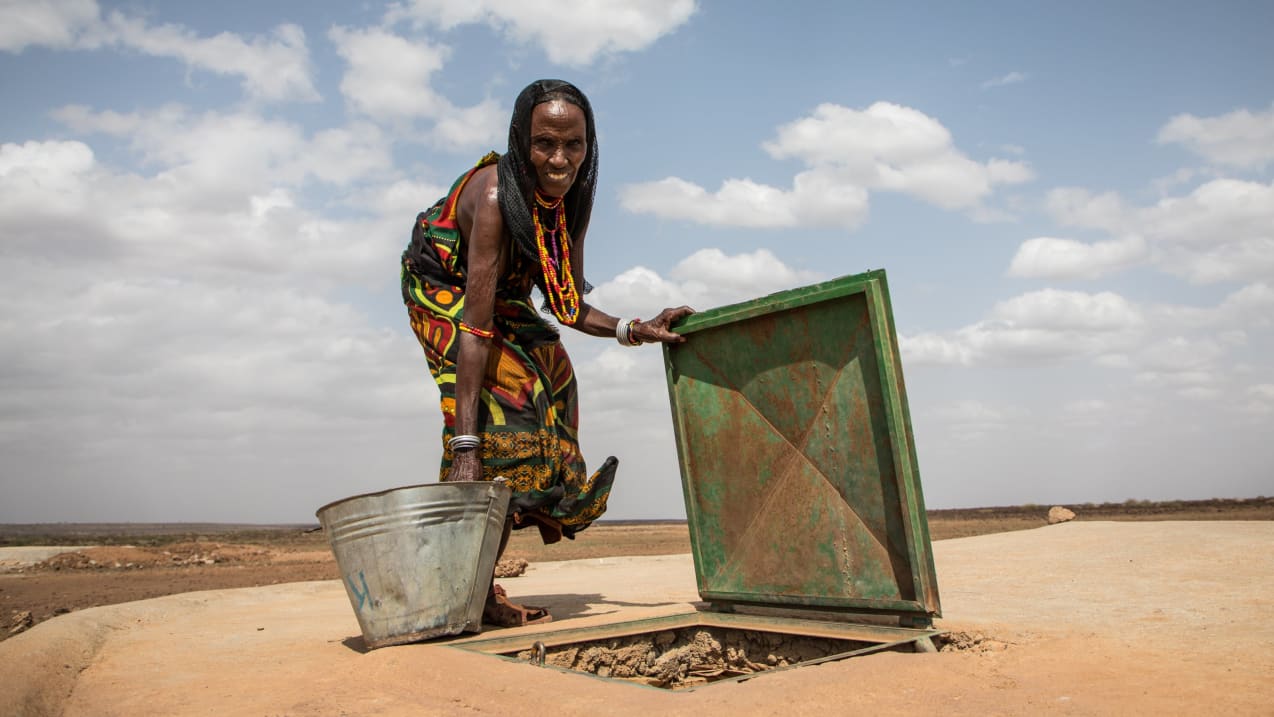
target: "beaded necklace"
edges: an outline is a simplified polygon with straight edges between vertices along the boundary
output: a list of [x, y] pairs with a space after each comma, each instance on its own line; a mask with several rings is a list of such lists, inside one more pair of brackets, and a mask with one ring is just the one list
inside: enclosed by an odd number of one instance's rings
[[[570, 260], [570, 237], [567, 229], [564, 202], [562, 197], [553, 198], [542, 195], [537, 189], [535, 193], [536, 210], [532, 213], [541, 270], [543, 274], [546, 297], [553, 313], [564, 324], [573, 325], [579, 316], [580, 300], [574, 281]], [[553, 227], [546, 231], [541, 220], [541, 210], [546, 210], [555, 214]]]

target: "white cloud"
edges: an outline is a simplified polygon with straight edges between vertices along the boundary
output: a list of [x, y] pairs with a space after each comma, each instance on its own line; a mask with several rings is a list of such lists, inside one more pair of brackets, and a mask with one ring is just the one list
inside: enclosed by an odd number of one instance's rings
[[982, 203], [997, 185], [1023, 183], [1034, 177], [1027, 164], [994, 158], [985, 163], [974, 162], [955, 148], [949, 131], [936, 120], [915, 109], [880, 101], [861, 111], [833, 104], [822, 104], [810, 115], [779, 127], [775, 139], [762, 145], [774, 159], [800, 159], [808, 168], [794, 177], [791, 189], [783, 189], [746, 179], [726, 179], [716, 193], [676, 177], [622, 187], [620, 201], [627, 210], [712, 225], [754, 227], [836, 226], [853, 230], [867, 218], [869, 191], [892, 191], [911, 195], [940, 207], [987, 215]]
[[1066, 400], [1060, 407], [1060, 411], [1055, 412], [1061, 424], [1068, 427], [1089, 430], [1102, 427], [1112, 421], [1124, 407], [1118, 406], [1107, 399], [1089, 398]]
[[991, 158], [985, 165], [986, 177], [989, 184], [1017, 184], [1031, 181], [1034, 177], [1033, 171], [1024, 163]]
[[1240, 169], [1262, 169], [1274, 162], [1274, 105], [1267, 111], [1254, 113], [1246, 109], [1240, 109], [1223, 115], [1201, 118], [1191, 114], [1183, 114], [1174, 117], [1160, 129], [1156, 140], [1162, 144], [1177, 143], [1212, 163]]
[[640, 3], [610, 3], [593, 0], [414, 0], [396, 8], [387, 17], [390, 22], [409, 18], [419, 24], [450, 29], [462, 24], [484, 23], [504, 32], [516, 41], [538, 44], [553, 63], [580, 67], [587, 66], [603, 56], [645, 49], [689, 20], [696, 10], [696, 0], [646, 0]]
[[[79, 141], [0, 146], [0, 229], [10, 253], [20, 256], [72, 256], [82, 262], [111, 262], [112, 274], [181, 277], [187, 281], [221, 283], [229, 277], [248, 283], [290, 273], [317, 287], [336, 281], [369, 282], [401, 249], [410, 215], [379, 216], [360, 206], [355, 219], [334, 220], [296, 202], [297, 193], [310, 178], [338, 182], [375, 177], [389, 161], [368, 134], [355, 140], [339, 131], [320, 132], [308, 140], [298, 128], [245, 113], [191, 117], [163, 112], [152, 115], [108, 116], [102, 122], [108, 128], [132, 127], [134, 149], [156, 166], [151, 176], [120, 172], [98, 165], [90, 148]], [[86, 128], [94, 125], [96, 114], [72, 111], [73, 121]], [[415, 205], [422, 208], [432, 202], [432, 197]]]
[[900, 351], [907, 365], [939, 365], [968, 366], [973, 365], [979, 358], [972, 346], [953, 337], [930, 332], [913, 335], [899, 333], [898, 339]]
[[[664, 383], [662, 362], [649, 354], [651, 346], [634, 350], [630, 347], [621, 347], [612, 342], [600, 345], [594, 340], [589, 340], [590, 350], [578, 351], [572, 347], [572, 353], [586, 357], [574, 363], [581, 388], [580, 396], [581, 408], [589, 417], [588, 430], [596, 434], [615, 434], [631, 436], [636, 432], [650, 434], [652, 429], [661, 434], [667, 432], [664, 421], [649, 419], [657, 416], [662, 417], [668, 410], [664, 393], [651, 387], [661, 387]], [[634, 420], [639, 416], [644, 416], [647, 420]]]
[[32, 212], [53, 211], [60, 207], [77, 206], [83, 199], [82, 178], [95, 168], [95, 159], [92, 149], [80, 141], [60, 141], [40, 142], [31, 141], [20, 144], [0, 144], [0, 185], [5, 189], [0, 194], [0, 213], [18, 210]]
[[[988, 366], [1027, 366], [1070, 360], [1091, 361], [1094, 365], [1125, 373], [1142, 398], [1155, 403], [1165, 397], [1195, 401], [1228, 401], [1226, 408], [1263, 413], [1257, 397], [1245, 395], [1239, 381], [1256, 376], [1269, 376], [1268, 367], [1247, 365], [1235, 360], [1236, 353], [1248, 348], [1250, 334], [1274, 323], [1274, 289], [1260, 282], [1231, 293], [1214, 306], [1137, 305], [1110, 291], [1092, 294], [1051, 289], [1024, 294], [995, 305], [983, 320], [953, 331], [899, 335], [900, 347], [907, 365]], [[1099, 414], [1111, 404], [1103, 399], [1092, 399], [1065, 406], [1066, 421], [1074, 425], [1100, 425]], [[1256, 332], [1256, 342], [1266, 341]]]
[[352, 109], [371, 117], [436, 117], [450, 105], [430, 87], [431, 78], [444, 66], [450, 51], [447, 47], [420, 40], [412, 41], [381, 29], [357, 30], [333, 26], [328, 34], [338, 53], [349, 64], [341, 82], [341, 89]]
[[[579, 386], [580, 446], [590, 470], [596, 468], [607, 455], [619, 456], [620, 462], [616, 483], [611, 496], [612, 516], [659, 517], [678, 513], [682, 500], [675, 446], [669, 419], [669, 410], [661, 351], [655, 346], [629, 348], [567, 330], [561, 336], [572, 358]], [[653, 307], [648, 306], [632, 315], [650, 316]]]
[[393, 166], [389, 139], [385, 137], [378, 127], [370, 123], [357, 121], [343, 127], [317, 131], [309, 140], [308, 147], [297, 159], [294, 165], [307, 175], [324, 182], [339, 185], [347, 185], [359, 180], [384, 174]]
[[189, 66], [218, 74], [240, 77], [245, 91], [251, 96], [269, 100], [317, 101], [320, 97], [311, 80], [313, 70], [308, 53], [304, 31], [295, 24], [282, 24], [275, 28], [269, 38], [257, 37], [247, 40], [234, 33], [223, 32], [211, 37], [202, 37], [179, 25], [152, 26], [140, 18], [134, 18], [113, 11], [108, 20], [108, 34], [115, 43], [150, 55], [179, 59]]
[[1260, 384], [1249, 387], [1249, 393], [1263, 400], [1274, 402], [1274, 384]]
[[[620, 192], [621, 205], [630, 212], [655, 214], [661, 217], [711, 225], [756, 228], [786, 228], [804, 225], [826, 225], [856, 228], [867, 215], [868, 194], [862, 188], [825, 181], [817, 173], [809, 172], [796, 176], [793, 191], [786, 191], [746, 179], [726, 179], [716, 193], [710, 193], [697, 185], [672, 176], [659, 181], [627, 185]], [[802, 212], [803, 207], [809, 209], [809, 214]]]
[[1139, 328], [1144, 321], [1141, 311], [1121, 296], [1111, 292], [1090, 293], [1045, 289], [1017, 296], [995, 305], [990, 314], [991, 318], [1015, 326], [1050, 330], [1117, 331]]
[[1094, 279], [1144, 261], [1149, 256], [1145, 241], [1139, 236], [1134, 235], [1118, 239], [1088, 244], [1071, 239], [1044, 237], [1029, 239], [1021, 245], [1010, 263], [1008, 274], [1013, 277], [1055, 279]]
[[[122, 379], [127, 395], [129, 383], [152, 375], [162, 383], [145, 388], [159, 398], [165, 394], [197, 396], [200, 404], [214, 409], [231, 408], [259, 401], [277, 405], [277, 410], [308, 410], [327, 401], [331, 391], [347, 392], [340, 370], [360, 370], [356, 364], [341, 368], [329, 362], [351, 355], [361, 361], [382, 361], [375, 354], [394, 341], [390, 335], [366, 328], [364, 319], [350, 308], [296, 288], [190, 285], [164, 278], [119, 277], [83, 284], [80, 292], [66, 292], [52, 286], [42, 290], [12, 273], [7, 279], [23, 286], [27, 293], [17, 301], [28, 321], [8, 326], [11, 347], [22, 346], [27, 356], [39, 356], [38, 362], [15, 355], [13, 365], [77, 385], [115, 377]], [[46, 270], [46, 277], [71, 278], [72, 270]]]
[[451, 148], [462, 147], [484, 150], [497, 146], [503, 148], [506, 143], [510, 112], [494, 100], [489, 98], [471, 107], [454, 107], [446, 114], [438, 118], [434, 126], [433, 141], [438, 145]]
[[375, 125], [357, 121], [345, 127], [320, 130], [307, 139], [301, 127], [248, 111], [193, 114], [181, 106], [169, 105], [152, 112], [133, 113], [95, 112], [83, 106], [72, 105], [55, 110], [54, 117], [80, 133], [101, 133], [125, 139], [146, 165], [160, 168], [160, 176], [180, 184], [180, 190], [195, 196], [196, 202], [213, 203], [227, 197], [231, 199], [281, 183], [296, 185], [310, 178], [341, 185], [382, 173], [392, 166], [388, 140]]
[[1265, 383], [1249, 386], [1246, 391], [1245, 401], [1241, 408], [1244, 412], [1258, 414], [1274, 414], [1274, 383]]
[[1002, 407], [997, 407], [983, 401], [971, 400], [963, 400], [955, 402], [936, 406], [927, 414], [936, 417], [951, 421], [968, 422], [976, 422], [986, 424], [1003, 424], [1012, 412]]
[[1261, 331], [1274, 324], [1274, 290], [1264, 283], [1255, 283], [1232, 292], [1214, 306], [1149, 305], [1141, 309], [1148, 328], [1143, 341], [1107, 364], [1130, 370], [1137, 383], [1143, 387], [1162, 388], [1191, 399], [1212, 398], [1232, 394], [1234, 379], [1253, 370], [1234, 360], [1235, 354], [1249, 345], [1252, 333], [1261, 341]]
[[635, 267], [596, 287], [589, 297], [589, 302], [612, 314], [647, 317], [665, 307], [688, 305], [699, 311], [819, 281], [825, 277], [815, 272], [797, 270], [787, 266], [765, 248], [754, 252], [729, 255], [714, 247], [697, 251], [680, 262], [670, 270], [668, 280], [646, 267]]
[[983, 90], [1021, 83], [1028, 79], [1028, 75], [1024, 73], [1016, 71], [1012, 71], [1004, 75], [984, 81], [981, 85]]
[[1258, 330], [1274, 326], [1274, 287], [1262, 282], [1256, 282], [1232, 291], [1215, 307], [1204, 307], [1173, 305], [1160, 305], [1149, 307], [1148, 311], [1154, 324], [1185, 330], [1214, 330], [1232, 338], [1227, 343], [1242, 343], [1247, 330]]
[[955, 148], [950, 132], [935, 119], [915, 109], [886, 102], [878, 102], [861, 111], [832, 104], [821, 104], [812, 115], [780, 127], [775, 140], [764, 145], [767, 152], [777, 159], [798, 158], [813, 167], [839, 170], [842, 179], [869, 188], [908, 193], [947, 209], [971, 207], [991, 192], [992, 185], [1022, 183], [1033, 176], [1028, 166], [1018, 162], [994, 159], [983, 165], [969, 159]]
[[[1233, 179], [1215, 179], [1196, 188], [1188, 195], [1161, 199], [1152, 206], [1131, 207], [1116, 193], [1093, 195], [1085, 190], [1073, 188], [1058, 189], [1048, 193], [1048, 208], [1061, 224], [1105, 230], [1116, 236], [1139, 236], [1145, 239], [1151, 264], [1196, 283], [1274, 278], [1274, 185]], [[1090, 251], [1086, 256], [1089, 268], [1099, 267], [1106, 256]], [[1118, 254], [1119, 243], [1102, 243], [1108, 251]]]
[[408, 231], [417, 213], [432, 205], [435, 200], [446, 193], [447, 187], [440, 184], [401, 179], [386, 184], [376, 184], [362, 186], [346, 196], [345, 204], [378, 216], [397, 218], [404, 221], [404, 232]]
[[1070, 401], [1063, 405], [1063, 411], [1069, 414], [1077, 416], [1083, 416], [1106, 413], [1111, 407], [1109, 402], [1101, 399], [1081, 399], [1079, 400]]
[[1209, 370], [1169, 370], [1163, 371], [1146, 370], [1135, 373], [1135, 379], [1139, 384], [1159, 388], [1166, 388], [1179, 392], [1185, 390], [1197, 389], [1214, 390], [1221, 377], [1217, 372]]
[[649, 315], [664, 307], [690, 304], [693, 300], [679, 284], [667, 280], [649, 268], [638, 266], [622, 272], [613, 279], [595, 287], [587, 298], [588, 303], [612, 315], [629, 317]]
[[1068, 187], [1050, 190], [1046, 197], [1046, 208], [1055, 220], [1064, 226], [1074, 226], [1101, 229], [1113, 234], [1123, 234], [1132, 233], [1126, 215], [1130, 214], [1131, 210], [1117, 193], [1111, 192], [1095, 195], [1085, 189], [1076, 187]]
[[[366, 316], [292, 282], [256, 286], [194, 282], [139, 274], [126, 266], [95, 272], [92, 264], [52, 265], [37, 260], [9, 259], [0, 270], [0, 303], [8, 320], [0, 320], [0, 440], [6, 459], [36, 472], [47, 491], [81, 498], [61, 507], [28, 500], [29, 512], [88, 521], [112, 514], [151, 520], [177, 519], [250, 521], [307, 520], [316, 506], [340, 496], [323, 493], [336, 484], [351, 492], [384, 488], [379, 466], [349, 464], [352, 444], [394, 464], [392, 472], [410, 470], [410, 455], [392, 459], [394, 441], [406, 445], [438, 422], [429, 412], [428, 386], [409, 335], [370, 328]], [[149, 474], [163, 479], [136, 480]]]
[[[450, 54], [450, 48], [416, 37], [409, 39], [378, 28], [357, 30], [334, 26], [328, 33], [339, 55], [347, 61], [347, 69], [341, 81], [341, 90], [351, 108], [371, 120], [401, 125], [405, 122], [422, 119], [433, 122], [433, 130], [428, 138], [437, 145], [450, 148], [486, 148], [497, 144], [507, 131], [508, 113], [490, 98], [468, 108], [458, 107], [430, 86], [435, 74], [443, 68]], [[416, 134], [407, 125], [399, 130], [404, 135]]]
[[1201, 251], [1182, 247], [1171, 247], [1163, 250], [1160, 263], [1170, 272], [1184, 277], [1194, 283], [1204, 284], [1245, 279], [1256, 277], [1274, 277], [1274, 240], [1260, 239], [1251, 241], [1230, 242]]
[[1270, 284], [1257, 282], [1243, 287], [1226, 296], [1218, 308], [1218, 323], [1230, 322], [1234, 325], [1249, 326], [1256, 328], [1268, 327], [1274, 324], [1274, 288]]
[[1225, 347], [1213, 339], [1177, 335], [1152, 342], [1140, 349], [1137, 365], [1148, 373], [1154, 375], [1177, 374], [1199, 375], [1202, 370], [1212, 365], [1227, 352]]
[[151, 56], [178, 59], [191, 68], [240, 78], [244, 90], [250, 97], [279, 101], [291, 100], [316, 101], [319, 95], [312, 82], [312, 67], [303, 30], [295, 24], [280, 24], [268, 37], [258, 36], [246, 39], [235, 33], [224, 32], [206, 38], [178, 24], [152, 25], [142, 18], [115, 11], [103, 18], [97, 3], [92, 0], [61, 0], [56, 2], [27, 3], [9, 2], [0, 7], [0, 50], [19, 52], [33, 45], [63, 49], [96, 49], [103, 46], [128, 48]]
[[[359, 206], [358, 219], [339, 220], [306, 205], [300, 182], [376, 178], [364, 168], [377, 163], [375, 132], [356, 126], [304, 135], [298, 128], [242, 112], [192, 116], [172, 107], [157, 113], [111, 114], [69, 109], [64, 116], [87, 132], [102, 131], [127, 142], [152, 165], [147, 175], [114, 169], [81, 140], [0, 144], [0, 227], [6, 261], [0, 262], [0, 444], [6, 459], [39, 477], [45, 494], [18, 502], [37, 514], [82, 521], [108, 514], [155, 520], [306, 520], [321, 503], [341, 496], [320, 493], [337, 484], [356, 492], [381, 488], [386, 474], [409, 475], [420, 449], [393, 451], [439, 429], [420, 352], [407, 332], [381, 329], [345, 299], [361, 285], [382, 287], [406, 239], [411, 215], [437, 197], [437, 187], [391, 183], [379, 206]], [[85, 496], [64, 511], [41, 503], [50, 492]], [[427, 194], [401, 214], [412, 192]], [[272, 490], [293, 495], [258, 500]], [[351, 463], [353, 454], [381, 465]], [[140, 474], [163, 477], [162, 481], [130, 478]]]
[[1144, 333], [1145, 319], [1142, 311], [1122, 297], [1111, 292], [1089, 293], [1047, 289], [1020, 295], [995, 305], [984, 320], [952, 332], [942, 333], [928, 332], [900, 337], [900, 348], [908, 363], [963, 365], [1048, 362], [1076, 358], [1094, 358], [1136, 347]]
[[934, 423], [946, 437], [959, 442], [981, 441], [1002, 436], [1025, 418], [1026, 412], [1019, 407], [993, 404], [985, 401], [966, 399], [937, 405], [924, 411], [923, 416], [917, 416], [921, 420]]
[[1201, 386], [1193, 386], [1180, 389], [1176, 394], [1187, 399], [1199, 401], [1211, 401], [1221, 396], [1223, 392], [1217, 388]]
[[1196, 177], [1202, 174], [1199, 170], [1188, 168], [1180, 168], [1169, 174], [1155, 179], [1151, 181], [1151, 185], [1160, 195], [1165, 195], [1177, 188], [1188, 183]]
[[1215, 244], [1218, 234], [1231, 239], [1269, 238], [1274, 235], [1274, 183], [1268, 184], [1230, 179], [1216, 179], [1199, 186], [1189, 196], [1162, 199], [1154, 206], [1140, 211], [1136, 219], [1146, 225], [1150, 236], [1169, 242], [1191, 244]]
[[95, 0], [46, 0], [42, 2], [27, 2], [7, 1], [0, 4], [0, 50], [18, 53], [30, 46], [38, 46], [56, 48], [68, 48], [74, 46], [86, 31], [100, 23], [100, 12]]
[[731, 293], [742, 291], [769, 292], [816, 280], [820, 276], [813, 272], [795, 270], [785, 265], [767, 249], [759, 249], [753, 252], [729, 255], [718, 249], [710, 248], [697, 251], [680, 262], [671, 270], [670, 276], [684, 282], [702, 282], [712, 286], [713, 290]]

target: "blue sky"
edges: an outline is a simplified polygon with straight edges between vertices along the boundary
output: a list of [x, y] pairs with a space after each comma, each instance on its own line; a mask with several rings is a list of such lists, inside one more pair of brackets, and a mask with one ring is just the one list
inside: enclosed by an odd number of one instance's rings
[[[590, 301], [613, 314], [649, 316], [667, 304], [706, 308], [872, 268], [888, 271], [924, 488], [929, 507], [1272, 495], [1274, 487], [1274, 54], [1270, 3], [797, 3], [430, 0], [396, 3], [0, 2], [0, 491], [0, 521], [309, 521], [321, 504], [352, 494], [435, 479], [438, 451], [437, 395], [398, 298], [397, 262], [414, 216], [487, 149], [502, 149], [513, 98], [532, 79], [562, 76], [586, 90], [597, 112], [602, 173], [589, 242]], [[614, 453], [622, 461], [609, 519], [684, 517], [660, 351], [566, 334], [581, 383], [582, 444], [591, 465]]]

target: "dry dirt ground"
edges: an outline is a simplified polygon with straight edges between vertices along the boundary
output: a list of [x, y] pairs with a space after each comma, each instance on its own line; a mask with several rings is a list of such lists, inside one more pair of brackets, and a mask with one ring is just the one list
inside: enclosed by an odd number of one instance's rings
[[[0, 641], [56, 615], [93, 607], [203, 590], [262, 586], [282, 583], [338, 579], [336, 566], [323, 532], [305, 526], [125, 525], [0, 525], [0, 547], [27, 545], [67, 545], [69, 552], [33, 565], [0, 563]], [[505, 557], [536, 562], [617, 556], [665, 555], [691, 552], [688, 529], [684, 522], [599, 523], [575, 539], [544, 547], [533, 530], [515, 532]], [[1274, 497], [1254, 499], [1071, 505], [1080, 520], [1274, 520]], [[1036, 528], [1045, 525], [1049, 506], [1025, 506], [929, 511], [931, 538], [938, 540]]]
[[[934, 548], [949, 649], [933, 655], [891, 652], [797, 668], [736, 684], [680, 692], [628, 686], [455, 648], [459, 643], [541, 633], [539, 627], [491, 631], [472, 637], [365, 651], [342, 583], [333, 580], [176, 595], [63, 615], [0, 644], [0, 714], [135, 715], [211, 714], [238, 715], [598, 714], [633, 715], [873, 714], [936, 713], [953, 715], [1272, 714], [1274, 691], [1274, 520], [1152, 522], [1081, 521], [1030, 530], [935, 541]], [[527, 575], [504, 581], [512, 597], [551, 607], [558, 620], [547, 629], [577, 631], [669, 610], [680, 613], [697, 599], [691, 557], [685, 554], [533, 563]]]

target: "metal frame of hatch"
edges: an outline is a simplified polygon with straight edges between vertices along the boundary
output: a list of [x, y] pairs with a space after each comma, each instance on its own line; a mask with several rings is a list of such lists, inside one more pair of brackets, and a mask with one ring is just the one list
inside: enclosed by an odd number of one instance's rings
[[[739, 605], [900, 615], [904, 625], [929, 626], [933, 617], [941, 615], [936, 578], [896, 334], [884, 270], [875, 270], [692, 315], [672, 328], [690, 338], [686, 344], [664, 346], [666, 373], [684, 494], [701, 597], [727, 611]], [[705, 565], [705, 555], [719, 535], [709, 535], [705, 524], [726, 519], [706, 513], [701, 506], [700, 492], [720, 488], [694, 474], [695, 464], [688, 422], [704, 420], [693, 400], [704, 395], [683, 395], [679, 383], [684, 377], [678, 354], [696, 341], [696, 335], [727, 327], [737, 337], [751, 330], [762, 334], [758, 322], [788, 312], [799, 312], [817, 307], [840, 306], [826, 303], [860, 296], [865, 309], [865, 317], [860, 317], [869, 335], [858, 339], [864, 343], [869, 338], [877, 375], [866, 378], [878, 392], [893, 473], [886, 477], [897, 494], [896, 515], [910, 578], [908, 587], [914, 599], [883, 599], [795, 592], [767, 592], [763, 589], [734, 591], [713, 587]]]

